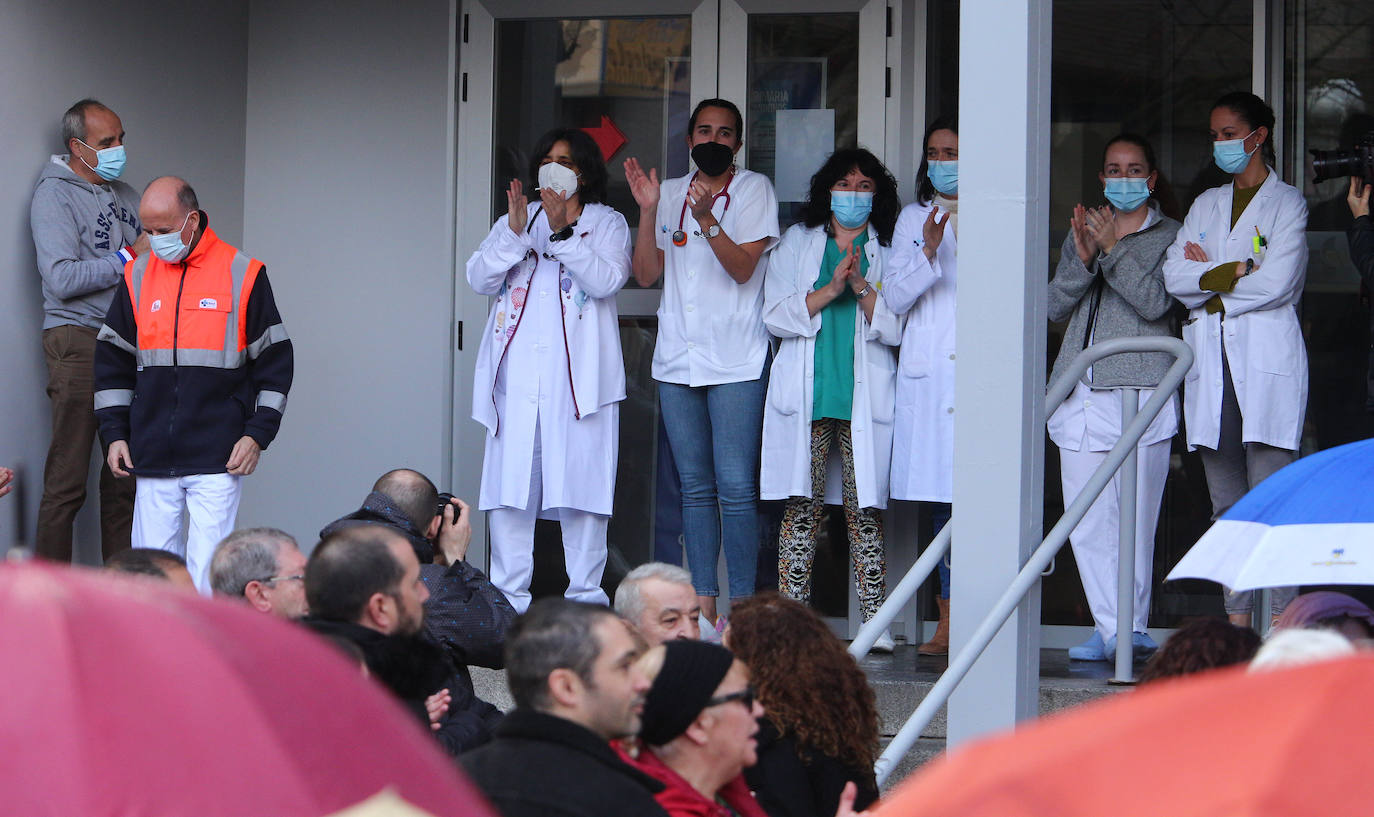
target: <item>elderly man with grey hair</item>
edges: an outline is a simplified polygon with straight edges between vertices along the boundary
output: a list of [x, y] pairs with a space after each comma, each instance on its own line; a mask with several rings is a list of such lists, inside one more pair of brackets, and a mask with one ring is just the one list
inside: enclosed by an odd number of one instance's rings
[[614, 600], [615, 611], [633, 625], [636, 629], [652, 646], [676, 639], [696, 640], [700, 637], [699, 620], [701, 610], [689, 572], [682, 567], [662, 562], [649, 562], [630, 571], [617, 588]]
[[210, 584], [216, 596], [243, 600], [256, 610], [290, 619], [300, 619], [308, 613], [304, 584], [306, 560], [293, 537], [283, 531], [272, 528], [249, 528], [233, 532], [218, 544], [210, 565]]

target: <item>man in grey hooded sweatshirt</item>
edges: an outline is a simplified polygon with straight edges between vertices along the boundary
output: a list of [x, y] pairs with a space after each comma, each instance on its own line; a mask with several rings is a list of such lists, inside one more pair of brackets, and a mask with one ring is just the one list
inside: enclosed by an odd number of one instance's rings
[[[62, 135], [67, 154], [52, 156], [44, 165], [31, 200], [31, 225], [44, 299], [43, 345], [49, 373], [47, 389], [52, 405], [52, 437], [45, 465], [43, 494], [38, 517], [36, 551], [39, 556], [65, 562], [72, 560], [72, 524], [85, 499], [91, 451], [98, 426], [94, 411], [93, 362], [97, 336], [126, 262], [148, 250], [148, 240], [141, 230], [138, 217], [139, 195], [127, 184], [117, 181], [125, 161], [122, 123], [115, 113], [94, 99], [82, 99], [64, 113]], [[100, 491], [102, 552], [105, 557], [130, 545], [134, 480], [116, 480], [106, 464], [101, 468]]]

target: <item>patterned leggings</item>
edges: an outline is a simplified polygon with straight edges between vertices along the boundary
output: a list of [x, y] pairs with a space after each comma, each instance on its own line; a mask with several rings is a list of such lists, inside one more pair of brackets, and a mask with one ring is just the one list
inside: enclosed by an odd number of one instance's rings
[[843, 465], [843, 504], [857, 589], [864, 622], [873, 617], [885, 599], [885, 563], [883, 527], [880, 510], [873, 508], [859, 509], [854, 469], [853, 449], [849, 422], [830, 418], [823, 418], [812, 423], [811, 451], [812, 497], [792, 497], [787, 500], [779, 537], [779, 590], [783, 595], [805, 603], [810, 603], [817, 527], [823, 517], [826, 480], [826, 463], [832, 442], [838, 439]]

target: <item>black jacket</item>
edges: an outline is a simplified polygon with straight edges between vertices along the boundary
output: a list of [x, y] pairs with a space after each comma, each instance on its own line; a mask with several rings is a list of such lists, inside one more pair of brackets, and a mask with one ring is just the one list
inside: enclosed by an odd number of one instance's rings
[[580, 725], [558, 717], [529, 710], [516, 709], [501, 723], [491, 743], [458, 759], [471, 780], [504, 817], [665, 817], [665, 813], [652, 796], [664, 788], [658, 781], [624, 763], [605, 740]]
[[[1356, 267], [1367, 293], [1374, 297], [1374, 223], [1369, 216], [1362, 216], [1354, 220], [1347, 234], [1349, 249], [1352, 261]], [[1367, 392], [1366, 409], [1374, 412], [1374, 310], [1371, 310], [1371, 337], [1369, 361], [1367, 376]]]
[[854, 781], [858, 788], [854, 809], [859, 812], [866, 809], [879, 797], [873, 767], [861, 769], [845, 764], [839, 759], [813, 750], [800, 748], [792, 736], [780, 736], [775, 725], [767, 717], [760, 719], [760, 731], [756, 734], [758, 763], [745, 770], [745, 777], [759, 804], [772, 817], [832, 817], [836, 812], [843, 789], [848, 782]]
[[434, 553], [432, 546], [386, 494], [371, 492], [360, 509], [326, 526], [320, 533], [321, 538], [341, 528], [359, 524], [378, 524], [388, 526], [407, 538], [421, 563], [421, 577], [431, 595], [425, 603], [425, 632], [435, 641], [444, 645], [456, 663], [500, 669], [504, 666], [503, 651], [506, 632], [516, 617], [516, 612], [501, 592], [495, 588], [481, 571], [463, 560], [447, 567], [431, 564]]
[[450, 708], [435, 736], [450, 754], [455, 756], [486, 743], [502, 717], [501, 711], [475, 696], [467, 668], [454, 665], [443, 648], [423, 635], [407, 636], [387, 635], [354, 623], [308, 618], [304, 622], [319, 634], [343, 638], [360, 647], [370, 674], [386, 687], [429, 728], [425, 699], [442, 689], [449, 689], [451, 697]]

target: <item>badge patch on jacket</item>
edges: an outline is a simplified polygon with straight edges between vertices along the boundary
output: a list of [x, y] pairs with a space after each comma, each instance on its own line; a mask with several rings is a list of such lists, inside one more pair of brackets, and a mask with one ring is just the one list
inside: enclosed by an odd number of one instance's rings
[[150, 312], [158, 312], [161, 308], [161, 299], [157, 299], [153, 301], [150, 307]]
[[217, 309], [217, 301], [213, 298], [202, 298], [199, 303], [199, 308], [204, 309]]

